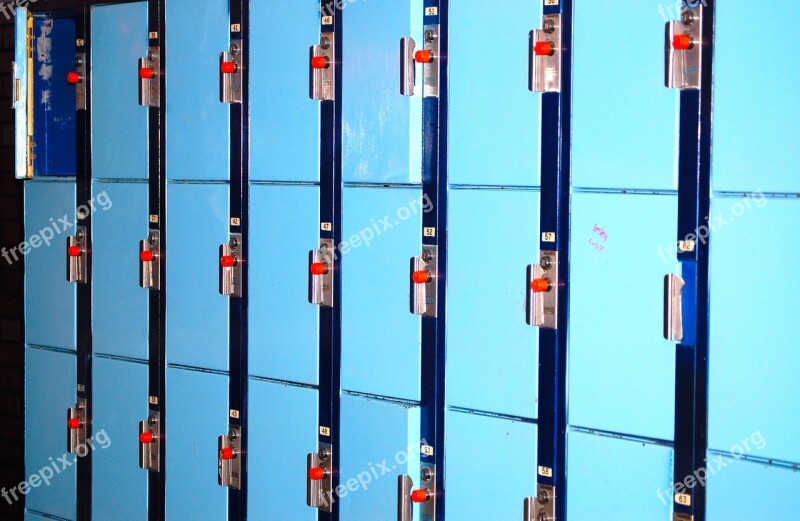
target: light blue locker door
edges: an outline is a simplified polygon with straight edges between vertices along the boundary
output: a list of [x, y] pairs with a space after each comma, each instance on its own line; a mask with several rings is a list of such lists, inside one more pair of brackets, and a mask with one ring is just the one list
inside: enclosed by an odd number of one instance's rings
[[25, 403], [25, 476], [32, 476], [47, 468], [52, 469], [49, 485], [42, 481], [36, 488], [31, 488], [24, 497], [17, 491], [18, 501], [25, 501], [25, 509], [73, 521], [76, 517], [76, 455], [67, 453], [66, 410], [75, 404], [76, 358], [73, 352], [27, 347], [25, 351], [25, 376], [26, 380]]
[[226, 375], [179, 368], [167, 368], [167, 411], [168, 447], [166, 459], [167, 476], [166, 487], [166, 518], [170, 521], [182, 521], [190, 519], [227, 520], [227, 489], [218, 485], [218, 436], [227, 432], [228, 404], [228, 379]]
[[318, 407], [318, 308], [308, 302], [308, 251], [317, 247], [319, 234], [319, 103], [308, 98], [308, 47], [319, 39], [319, 2], [315, 0], [288, 2], [272, 0], [251, 4], [251, 25], [260, 29], [251, 31], [250, 75], [252, 91], [259, 94], [251, 98], [251, 144], [250, 239], [249, 368], [251, 376], [249, 402], [249, 510], [251, 517], [315, 521], [318, 512], [306, 505], [306, 455], [316, 447]]
[[[663, 339], [663, 276], [676, 271], [675, 234], [677, 223], [676, 168], [676, 93], [664, 88], [664, 23], [657, 0], [624, 5], [605, 2], [584, 2], [576, 8], [574, 35], [573, 184], [571, 227], [571, 267], [569, 352], [569, 424], [583, 431], [568, 437], [569, 492], [568, 507], [569, 516], [631, 520], [668, 518], [672, 502], [668, 496], [664, 505], [655, 495], [656, 490], [668, 488], [671, 477], [671, 448], [674, 426], [675, 345]], [[616, 39], [608, 37], [607, 27], [621, 21], [626, 25], [625, 60], [620, 60]]]
[[138, 422], [147, 416], [148, 390], [148, 370], [146, 362], [110, 359], [95, 355], [93, 365], [93, 433], [96, 448], [92, 456], [93, 471], [92, 476], [92, 517], [100, 521], [112, 519], [116, 521], [139, 521], [147, 518], [147, 472], [139, 468]]
[[[528, 33], [538, 22], [541, 12], [537, 2], [515, 0], [501, 3], [452, 4], [450, 10], [450, 170], [447, 347], [446, 486], [448, 519], [508, 520], [521, 518], [523, 499], [535, 492], [538, 337], [537, 330], [525, 324], [525, 272], [537, 255], [539, 203], [539, 96], [528, 91]], [[497, 468], [501, 477], [489, 478], [478, 468]]]
[[[797, 144], [800, 133], [796, 122], [800, 107], [796, 94], [800, 73], [795, 63], [788, 62], [778, 53], [759, 53], [738, 43], [741, 31], [753, 23], [745, 11], [723, 6], [717, 8], [716, 40], [712, 223], [710, 282], [711, 288], [709, 426], [710, 466], [717, 470], [708, 477], [708, 520], [715, 521], [730, 519], [746, 512], [763, 519], [788, 520], [800, 518], [800, 504], [797, 500], [800, 454], [796, 433], [800, 427], [800, 405], [795, 398], [800, 392], [800, 358], [796, 349], [799, 330], [796, 310], [800, 304], [800, 283], [796, 274], [800, 252], [800, 151]], [[790, 49], [800, 44], [800, 37], [793, 28], [800, 14], [800, 4], [783, 0], [771, 3], [768, 9], [759, 11], [759, 22], [770, 28], [770, 43], [777, 49]], [[753, 90], [735, 79], [741, 77], [737, 65], [759, 56], [758, 88]], [[719, 459], [730, 463], [719, 469]], [[744, 282], [755, 278], [754, 285]]]

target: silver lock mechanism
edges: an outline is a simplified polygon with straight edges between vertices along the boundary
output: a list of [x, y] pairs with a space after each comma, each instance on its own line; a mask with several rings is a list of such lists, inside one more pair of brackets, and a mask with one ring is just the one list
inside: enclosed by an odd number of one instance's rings
[[139, 105], [147, 107], [160, 107], [160, 73], [161, 69], [159, 48], [153, 46], [149, 48], [147, 57], [139, 59], [138, 66], [139, 90]]
[[410, 267], [411, 274], [410, 279], [410, 309], [411, 313], [427, 317], [436, 318], [437, 314], [437, 289], [438, 261], [437, 246], [423, 246], [422, 256], [411, 258]]
[[160, 242], [160, 230], [151, 229], [146, 240], [140, 241], [139, 251], [140, 283], [140, 287], [152, 290], [160, 290], [161, 243]]
[[237, 490], [241, 489], [242, 454], [241, 447], [241, 428], [238, 426], [230, 426], [228, 435], [220, 436], [218, 440], [218, 481], [219, 485]]
[[413, 504], [411, 500], [411, 495], [413, 487], [413, 479], [407, 475], [398, 475], [398, 508], [397, 521], [413, 521]]
[[[424, 25], [424, 37], [423, 48], [413, 53], [414, 63], [422, 65], [423, 75], [423, 98], [438, 98], [440, 94], [440, 63], [441, 59], [440, 50], [440, 28], [438, 24]], [[400, 70], [406, 69], [406, 74], [408, 66], [406, 65]], [[413, 95], [413, 88], [411, 94], [405, 95]], [[410, 42], [414, 42], [409, 37]]]
[[75, 70], [67, 73], [67, 83], [75, 87], [75, 105], [76, 111], [86, 110], [86, 86], [87, 78], [86, 73], [87, 69], [86, 64], [86, 54], [83, 52], [77, 52], [75, 59]]
[[537, 497], [527, 497], [524, 502], [524, 521], [556, 521], [555, 514], [555, 487], [547, 485], [543, 485], [539, 484], [537, 490]]
[[665, 84], [668, 88], [684, 90], [700, 89], [701, 83], [702, 53], [702, 46], [703, 36], [702, 32], [703, 6], [698, 5], [691, 8], [687, 6], [683, 9], [681, 21], [671, 21], [666, 23], [665, 38]]
[[673, 521], [694, 521], [694, 516], [692, 515], [686, 514], [674, 513], [673, 516]]
[[242, 60], [242, 41], [238, 39], [231, 41], [228, 52], [224, 52], [220, 53], [220, 102], [229, 104], [242, 102], [242, 80], [243, 76], [242, 71], [243, 67]]
[[160, 413], [154, 409], [149, 411], [148, 419], [139, 423], [139, 466], [143, 469], [154, 472], [160, 472], [160, 456], [161, 438]]
[[332, 239], [320, 239], [320, 249], [309, 251], [309, 302], [324, 307], [333, 307], [333, 297], [334, 279], [333, 275], [334, 267], [334, 243]]
[[405, 37], [401, 39], [400, 48], [400, 69], [401, 73], [400, 84], [400, 91], [402, 96], [413, 96], [415, 93], [416, 71], [415, 51], [416, 47], [416, 43], [414, 39], [410, 37]]
[[667, 274], [664, 280], [664, 336], [668, 341], [681, 342], [684, 338], [682, 312], [683, 307], [682, 302], [682, 291], [685, 286], [685, 282], [683, 278], [676, 274]]
[[539, 92], [544, 93], [561, 91], [562, 64], [562, 22], [560, 14], [544, 15], [541, 29], [531, 31], [529, 38], [529, 89], [533, 92]]
[[334, 100], [335, 96], [335, 34], [331, 32], [329, 33], [322, 33], [319, 45], [310, 46], [310, 76], [309, 95], [312, 100], [329, 101]]
[[331, 513], [334, 500], [333, 496], [332, 461], [333, 459], [331, 445], [326, 443], [319, 443], [319, 448], [317, 452], [308, 454], [307, 459], [307, 505], [318, 509], [323, 512]]
[[558, 251], [541, 251], [539, 264], [529, 265], [527, 271], [527, 297], [526, 301], [527, 313], [527, 324], [534, 326], [551, 329], [557, 329], [558, 319]]
[[86, 284], [88, 279], [87, 275], [88, 248], [88, 243], [87, 230], [85, 226], [76, 226], [76, 235], [67, 237], [67, 281], [72, 282]]
[[87, 448], [80, 449], [81, 446], [85, 446], [87, 439], [87, 428], [86, 405], [86, 400], [82, 398], [78, 398], [75, 406], [68, 409], [67, 418], [67, 444], [68, 452], [72, 454], [78, 454], [79, 451], [84, 451], [84, 455]]
[[241, 251], [242, 247], [242, 241], [241, 234], [230, 234], [230, 239], [228, 243], [220, 246], [220, 275], [219, 290], [220, 294], [225, 296], [242, 297], [242, 278], [243, 260]]

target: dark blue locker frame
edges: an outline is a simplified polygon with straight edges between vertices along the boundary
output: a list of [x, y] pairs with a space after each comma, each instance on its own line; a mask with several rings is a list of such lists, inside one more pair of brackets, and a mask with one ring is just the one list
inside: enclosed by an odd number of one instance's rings
[[555, 487], [555, 520], [567, 520], [566, 438], [567, 424], [567, 359], [569, 292], [569, 263], [571, 155], [573, 19], [573, 0], [563, 0], [554, 6], [544, 4], [543, 15], [561, 14], [562, 20], [562, 32], [561, 93], [542, 93], [541, 114], [541, 189], [540, 226], [542, 231], [556, 231], [556, 243], [539, 241], [540, 251], [555, 250], [559, 254], [558, 281], [558, 314], [557, 329], [539, 328], [539, 382], [537, 466], [552, 469], [552, 476], [543, 476], [537, 471], [537, 484]]
[[[439, 25], [439, 53], [437, 57], [439, 70], [439, 96], [422, 98], [422, 136], [422, 191], [429, 196], [433, 210], [422, 214], [422, 247], [432, 246], [437, 248], [437, 318], [421, 317], [421, 438], [434, 448], [433, 455], [421, 454], [421, 462], [435, 465], [436, 519], [445, 519], [445, 416], [446, 404], [445, 393], [447, 262], [448, 160], [447, 132], [448, 126], [448, 110], [449, 0], [425, 0], [423, 25]], [[433, 228], [437, 231], [434, 237], [427, 237], [424, 232], [426, 228]], [[438, 15], [427, 15], [427, 8], [436, 8]]]
[[[241, 255], [243, 262], [240, 281], [242, 292], [241, 298], [230, 296], [229, 304], [229, 409], [239, 411], [238, 418], [229, 415], [229, 425], [240, 427], [239, 455], [241, 459], [240, 490], [228, 487], [228, 517], [230, 521], [247, 519], [247, 502], [248, 398], [249, 367], [248, 362], [248, 324], [249, 280], [248, 260], [249, 244], [249, 77], [249, 0], [232, 0], [229, 5], [230, 13], [230, 25], [239, 24], [240, 32], [230, 32], [230, 40], [240, 39], [242, 43], [241, 52], [242, 103], [230, 103], [230, 233], [241, 234]], [[234, 219], [238, 219], [239, 225], [233, 226]]]
[[[331, 223], [331, 230], [320, 230], [320, 239], [331, 239], [336, 246], [342, 241], [342, 99], [343, 9], [329, 9], [330, 0], [320, 0], [320, 33], [335, 33], [334, 75], [336, 79], [333, 100], [320, 102], [320, 223]], [[320, 369], [318, 425], [330, 427], [330, 436], [325, 436], [318, 430], [318, 443], [329, 443], [332, 447], [331, 476], [331, 490], [336, 491], [340, 480], [341, 371], [341, 326], [342, 320], [341, 301], [341, 279], [342, 260], [340, 256], [334, 255], [332, 260], [334, 285], [332, 307], [319, 307], [319, 365]], [[339, 501], [333, 501], [330, 513], [318, 510], [318, 521], [339, 521]], [[323, 25], [322, 12], [334, 19], [332, 25]]]
[[[704, 241], [695, 241], [695, 250], [679, 252], [677, 256], [686, 282], [684, 289], [684, 322], [686, 343], [680, 342], [676, 347], [674, 487], [704, 465], [708, 448], [709, 304], [709, 264], [710, 238]], [[699, 90], [684, 90], [680, 92], [679, 146], [678, 171], [678, 241], [682, 241], [707, 223], [707, 218], [710, 214], [713, 92], [713, 62], [715, 7], [715, 0], [705, 0], [703, 9], [701, 86]], [[686, 506], [673, 501], [675, 515], [694, 516], [693, 521], [706, 521], [706, 485], [699, 484], [685, 492], [691, 497], [691, 506]], [[692, 9], [700, 3], [684, 1], [686, 8]]]

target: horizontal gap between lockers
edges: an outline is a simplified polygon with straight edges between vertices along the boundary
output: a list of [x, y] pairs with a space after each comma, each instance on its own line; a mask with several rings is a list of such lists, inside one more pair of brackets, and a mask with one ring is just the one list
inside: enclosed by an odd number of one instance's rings
[[55, 352], [65, 354], [76, 355], [76, 351], [74, 349], [70, 349], [41, 345], [26, 343], [26, 347], [31, 349], [35, 349], [45, 351]]
[[418, 188], [422, 187], [422, 183], [392, 183], [370, 182], [359, 182], [350, 181], [342, 183], [345, 188], [397, 188], [401, 189]]
[[116, 355], [101, 353], [96, 353], [92, 355], [97, 358], [133, 363], [145, 365], [149, 365], [149, 361], [146, 359]]
[[752, 192], [744, 191], [713, 191], [713, 197], [726, 198], [742, 198], [750, 196], [754, 193], [758, 193], [766, 198], [783, 199], [793, 199], [800, 198], [800, 193], [782, 192], [765, 192], [756, 190]]
[[800, 463], [793, 462], [771, 458], [759, 457], [746, 454], [738, 455], [738, 454], [734, 456], [731, 451], [723, 451], [712, 449], [708, 449], [709, 454], [710, 454], [728, 457], [728, 458], [733, 457], [738, 460], [746, 461], [750, 463], [759, 464], [778, 467], [796, 471], [800, 470]]
[[58, 521], [69, 521], [69, 520], [49, 514], [41, 512], [28, 508], [26, 508], [25, 511], [43, 518], [50, 519]]
[[26, 183], [35, 182], [39, 182], [70, 183], [74, 183], [76, 179], [74, 173], [69, 175], [60, 176], [34, 176], [33, 178], [25, 180]]
[[452, 190], [483, 190], [506, 191], [531, 191], [538, 192], [542, 189], [538, 186], [516, 185], [493, 185], [471, 184], [451, 184], [449, 188]]
[[260, 376], [250, 375], [250, 379], [261, 382], [283, 385], [294, 387], [310, 389], [318, 390], [319, 386], [314, 384], [310, 384], [292, 381], [273, 378]]
[[350, 396], [391, 403], [406, 407], [420, 407], [422, 402], [374, 394], [355, 391], [343, 390], [342, 393], [346, 395]]
[[183, 179], [179, 180], [173, 179], [167, 179], [167, 184], [170, 185], [228, 185], [230, 184], [229, 180], [187, 180]]
[[678, 190], [650, 189], [639, 189], [617, 188], [580, 187], [573, 186], [572, 189], [573, 193], [606, 194], [619, 194], [642, 195], [651, 195], [678, 196]]
[[225, 376], [228, 376], [228, 373], [229, 372], [215, 369], [202, 368], [193, 366], [172, 363], [168, 363], [167, 368], [181, 369], [184, 370], [203, 373], [214, 374]]
[[673, 441], [634, 435], [601, 430], [577, 426], [569, 426], [570, 431], [579, 433], [588, 434], [604, 437], [614, 438], [623, 440], [673, 448], [674, 446]]
[[92, 178], [92, 183], [105, 183], [112, 184], [110, 183], [131, 184], [149, 184], [149, 180], [142, 178], [101, 178]]
[[250, 184], [256, 186], [318, 186], [321, 184], [317, 181], [290, 181], [286, 180], [282, 181], [272, 180], [254, 180], [250, 179]]
[[538, 424], [537, 419], [525, 417], [494, 412], [456, 406], [447, 406], [448, 411], [453, 412], [464, 413], [479, 416], [489, 417], [511, 421], [530, 424]]

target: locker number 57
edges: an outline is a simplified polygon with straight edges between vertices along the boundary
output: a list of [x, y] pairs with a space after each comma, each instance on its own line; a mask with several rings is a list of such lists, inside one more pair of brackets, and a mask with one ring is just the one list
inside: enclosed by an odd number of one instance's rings
[[556, 234], [553, 232], [543, 232], [542, 235], [542, 242], [555, 242], [556, 240]]

